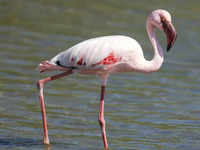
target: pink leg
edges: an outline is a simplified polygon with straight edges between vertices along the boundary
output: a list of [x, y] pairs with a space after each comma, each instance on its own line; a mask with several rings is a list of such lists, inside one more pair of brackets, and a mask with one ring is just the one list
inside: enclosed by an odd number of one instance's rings
[[58, 79], [68, 75], [72, 74], [72, 70], [69, 70], [69, 71], [62, 73], [59, 74], [54, 76], [49, 77], [42, 79], [37, 82], [37, 85], [40, 91], [40, 102], [42, 115], [43, 125], [43, 129], [44, 133], [43, 142], [45, 144], [50, 144], [48, 134], [48, 132], [46, 118], [45, 104], [44, 100], [43, 91], [44, 84], [50, 81]]
[[101, 96], [100, 100], [99, 115], [99, 123], [101, 127], [102, 137], [104, 142], [104, 146], [106, 150], [108, 150], [108, 145], [106, 135], [105, 127], [104, 112], [104, 99], [105, 87], [103, 84], [101, 87]]

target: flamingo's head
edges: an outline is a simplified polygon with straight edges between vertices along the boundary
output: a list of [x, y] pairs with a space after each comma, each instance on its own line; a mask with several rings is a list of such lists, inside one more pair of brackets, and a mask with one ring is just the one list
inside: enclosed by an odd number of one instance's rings
[[177, 36], [176, 30], [175, 29], [172, 23], [171, 16], [169, 12], [165, 10], [159, 9], [154, 11], [149, 15], [149, 17], [150, 19], [152, 24], [161, 30], [165, 32], [167, 40], [167, 51], [169, 51], [172, 46], [173, 46], [176, 40]]

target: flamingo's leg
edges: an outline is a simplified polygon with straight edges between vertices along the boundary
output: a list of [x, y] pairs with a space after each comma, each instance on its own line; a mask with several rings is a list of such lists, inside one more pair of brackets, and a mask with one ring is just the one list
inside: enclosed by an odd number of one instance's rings
[[48, 132], [46, 118], [45, 104], [44, 99], [43, 90], [44, 84], [50, 81], [58, 79], [68, 75], [72, 74], [72, 70], [68, 70], [70, 71], [65, 72], [49, 77], [42, 79], [37, 82], [38, 90], [39, 88], [40, 93], [39, 98], [40, 96], [40, 102], [42, 115], [43, 125], [43, 129], [44, 133], [43, 142], [45, 144], [50, 144], [48, 134]]
[[99, 115], [99, 123], [101, 127], [102, 136], [104, 144], [105, 149], [108, 150], [108, 145], [106, 135], [105, 126], [104, 111], [104, 97], [105, 89], [105, 85], [102, 85], [101, 88], [101, 96], [100, 100]]

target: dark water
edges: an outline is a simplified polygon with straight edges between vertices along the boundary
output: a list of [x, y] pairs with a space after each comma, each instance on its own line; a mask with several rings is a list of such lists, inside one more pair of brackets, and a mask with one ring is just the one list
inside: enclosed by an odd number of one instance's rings
[[[172, 0], [142, 0], [138, 1], [124, 0], [49, 0], [0, 0], [0, 94], [0, 149], [8, 149], [25, 150], [29, 149], [40, 150], [60, 150], [69, 149], [73, 150], [104, 149], [98, 122], [99, 88], [99, 80], [94, 76], [88, 76], [74, 75], [67, 78], [52, 82], [45, 87], [45, 95], [47, 106], [48, 123], [51, 146], [47, 147], [42, 144], [42, 126], [40, 108], [36, 86], [36, 80], [47, 76], [47, 74], [39, 74], [36, 69], [39, 62], [50, 58], [59, 52], [83, 40], [98, 36], [114, 34], [123, 34], [133, 37], [140, 42], [148, 59], [152, 58], [152, 48], [145, 30], [145, 21], [149, 12], [155, 9], [162, 8], [169, 10], [173, 16], [173, 21], [178, 33], [178, 40], [170, 53], [165, 53], [165, 61], [160, 71], [149, 75], [130, 73], [111, 76], [109, 79], [105, 103], [105, 117], [107, 125], [107, 133], [109, 144], [112, 150], [198, 150], [200, 146], [200, 69], [200, 52], [199, 48], [200, 38], [199, 33], [200, 21], [200, 2], [193, 0], [188, 1]], [[158, 32], [162, 45], [165, 46], [165, 39], [162, 33]]]

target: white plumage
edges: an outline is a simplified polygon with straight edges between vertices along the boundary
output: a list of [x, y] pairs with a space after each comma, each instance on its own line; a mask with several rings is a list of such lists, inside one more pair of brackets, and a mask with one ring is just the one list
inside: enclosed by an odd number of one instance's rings
[[[74, 46], [60, 53], [53, 58], [52, 58], [50, 62], [57, 65], [58, 60], [61, 66], [78, 68], [81, 69], [91, 69], [94, 67], [98, 68], [99, 67], [105, 67], [105, 65], [104, 64], [94, 65], [95, 64], [102, 61], [112, 53], [113, 53], [114, 57], [117, 58], [121, 58], [119, 62], [116, 63], [122, 63], [127, 62], [129, 57], [134, 55], [135, 56], [139, 58], [143, 58], [143, 53], [141, 48], [138, 42], [130, 37], [118, 35], [114, 35], [116, 36], [107, 36], [90, 39], [77, 44]], [[78, 64], [78, 63], [82, 58], [82, 65]], [[108, 65], [115, 65], [114, 61], [113, 63], [107, 64]]]

